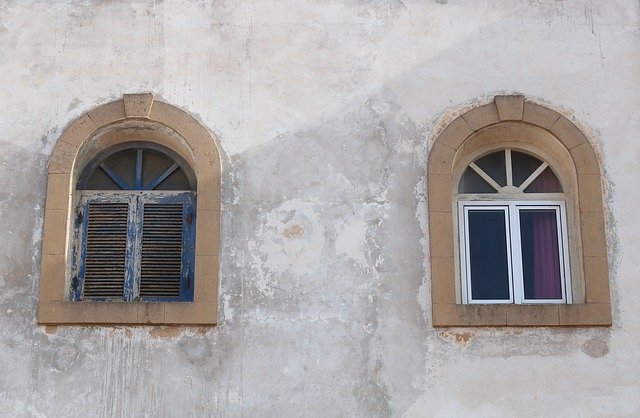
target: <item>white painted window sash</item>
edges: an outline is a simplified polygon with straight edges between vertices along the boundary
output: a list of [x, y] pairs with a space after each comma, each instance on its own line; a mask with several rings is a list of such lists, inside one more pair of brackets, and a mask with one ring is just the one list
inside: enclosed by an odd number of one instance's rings
[[[508, 215], [509, 211], [507, 205], [486, 204], [481, 201], [479, 205], [475, 205], [476, 202], [467, 202], [470, 204], [465, 204], [465, 202], [459, 202], [459, 211], [460, 221], [459, 225], [463, 225], [460, 229], [460, 242], [463, 244], [460, 252], [461, 262], [461, 274], [462, 278], [461, 285], [463, 299], [463, 303], [468, 304], [498, 304], [513, 303], [513, 293], [514, 295], [512, 272], [512, 258], [510, 240], [510, 224], [508, 220]], [[467, 259], [470, 249], [468, 216], [469, 210], [499, 210], [503, 211], [505, 218], [505, 235], [507, 254], [507, 265], [509, 292], [509, 299], [495, 300], [477, 299], [473, 299], [471, 283], [471, 264]]]
[[[564, 202], [552, 201], [526, 201], [516, 200], [512, 201], [458, 201], [458, 212], [461, 284], [462, 304], [503, 304], [507, 303], [526, 304], [557, 304], [572, 303], [570, 280], [567, 227], [566, 222], [566, 211]], [[501, 210], [505, 211], [506, 233], [510, 300], [473, 300], [471, 292], [471, 265], [467, 259], [470, 251], [468, 216], [469, 210]], [[549, 209], [554, 210], [556, 214], [562, 295], [562, 299], [525, 299], [524, 294], [524, 286], [519, 213], [524, 209]]]

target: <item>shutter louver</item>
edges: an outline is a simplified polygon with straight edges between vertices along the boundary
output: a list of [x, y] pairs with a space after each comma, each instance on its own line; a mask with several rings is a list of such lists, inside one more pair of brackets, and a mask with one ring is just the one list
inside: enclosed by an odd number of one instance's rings
[[83, 297], [91, 299], [96, 298], [123, 298], [123, 291], [125, 276], [125, 264], [127, 244], [128, 217], [129, 207], [128, 203], [98, 203], [94, 202], [88, 204], [88, 212], [84, 268], [84, 278]]
[[141, 299], [150, 298], [173, 299], [180, 298], [181, 292], [183, 233], [183, 203], [172, 204], [144, 203], [143, 220], [141, 258], [140, 295]]

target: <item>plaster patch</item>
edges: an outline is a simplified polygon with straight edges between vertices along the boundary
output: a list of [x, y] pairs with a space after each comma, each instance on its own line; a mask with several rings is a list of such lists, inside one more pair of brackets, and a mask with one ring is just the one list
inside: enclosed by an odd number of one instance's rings
[[286, 202], [276, 208], [265, 216], [266, 220], [257, 235], [260, 242], [259, 246], [260, 250], [266, 257], [264, 265], [267, 269], [278, 273], [291, 272], [299, 274], [311, 274], [319, 264], [321, 253], [325, 240], [325, 229], [321, 225], [315, 209], [318, 204], [314, 202], [305, 202], [297, 198]]
[[340, 255], [344, 255], [348, 258], [354, 261], [363, 267], [368, 267], [364, 249], [368, 227], [367, 223], [363, 220], [359, 219], [349, 223], [344, 224], [338, 227], [338, 232], [335, 245], [336, 254]]
[[587, 340], [582, 347], [582, 351], [586, 354], [593, 358], [599, 358], [605, 356], [609, 352], [609, 348], [606, 342], [598, 338]]
[[79, 356], [79, 352], [75, 346], [67, 343], [60, 347], [56, 348], [51, 360], [51, 365], [55, 370], [60, 371], [65, 371], [72, 365], [76, 362]]
[[200, 334], [199, 336], [188, 337], [180, 340], [178, 346], [183, 354], [189, 362], [195, 365], [201, 364], [211, 356], [213, 352], [213, 347], [211, 342]]
[[442, 332], [437, 332], [438, 337], [444, 341], [459, 347], [465, 350], [469, 347], [471, 343], [475, 336], [475, 333], [467, 331], [463, 332], [453, 331], [446, 331]]

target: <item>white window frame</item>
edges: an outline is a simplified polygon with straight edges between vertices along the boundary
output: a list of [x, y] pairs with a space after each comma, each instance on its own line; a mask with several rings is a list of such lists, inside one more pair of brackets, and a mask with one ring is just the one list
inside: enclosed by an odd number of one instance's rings
[[[565, 203], [560, 201], [517, 200], [501, 201], [496, 200], [490, 201], [463, 200], [458, 202], [458, 212], [461, 290], [463, 304], [561, 304], [572, 303], [568, 247], [568, 240]], [[466, 257], [469, 252], [468, 221], [468, 210], [500, 210], [505, 212], [505, 225], [506, 235], [510, 298], [502, 300], [483, 300], [473, 299], [471, 293], [471, 266]], [[520, 211], [528, 209], [552, 209], [556, 213], [560, 267], [562, 299], [526, 299], [524, 295], [524, 286], [521, 250], [520, 227]]]

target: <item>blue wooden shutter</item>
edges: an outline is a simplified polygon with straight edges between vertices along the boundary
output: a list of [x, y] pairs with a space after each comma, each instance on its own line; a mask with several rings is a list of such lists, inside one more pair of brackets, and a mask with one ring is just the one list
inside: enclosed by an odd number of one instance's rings
[[143, 195], [139, 197], [138, 205], [139, 233], [139, 277], [138, 296], [141, 300], [150, 301], [193, 301], [194, 240], [195, 224], [194, 195], [189, 192], [176, 194]]
[[72, 279], [72, 297], [76, 300], [123, 300], [125, 296], [125, 283], [131, 280], [131, 270], [128, 268], [132, 245], [130, 220], [132, 211], [131, 199], [129, 197], [110, 199], [97, 197], [85, 199], [78, 214], [78, 226], [81, 234], [80, 238], [79, 253], [80, 261], [77, 273]]

